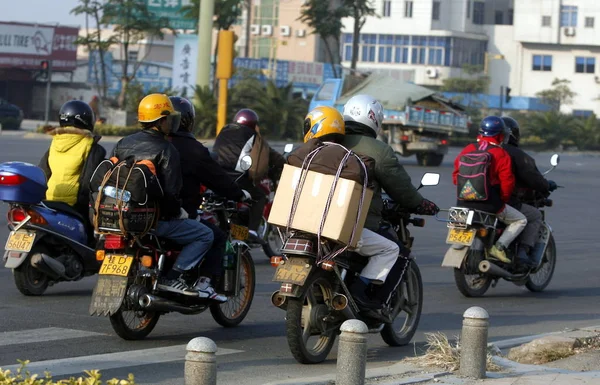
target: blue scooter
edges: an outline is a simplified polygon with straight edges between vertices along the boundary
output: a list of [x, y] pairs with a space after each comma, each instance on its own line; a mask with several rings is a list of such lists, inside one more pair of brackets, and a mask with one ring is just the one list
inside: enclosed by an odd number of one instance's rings
[[47, 185], [45, 174], [39, 167], [24, 162], [7, 162], [0, 164], [0, 200], [9, 204], [8, 217], [8, 226], [11, 231], [6, 242], [4, 256], [5, 268], [12, 268], [16, 286], [21, 293], [28, 296], [42, 295], [49, 286], [62, 281], [75, 281], [98, 272], [100, 264], [96, 261], [93, 239], [89, 239], [84, 218], [72, 207], [66, 203], [53, 201], [44, 201]]

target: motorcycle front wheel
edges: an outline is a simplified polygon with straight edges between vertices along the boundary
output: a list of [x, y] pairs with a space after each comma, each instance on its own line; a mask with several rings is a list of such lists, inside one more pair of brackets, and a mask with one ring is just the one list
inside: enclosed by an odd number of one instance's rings
[[326, 359], [334, 344], [338, 328], [334, 325], [322, 321], [330, 311], [327, 303], [330, 303], [333, 293], [330, 281], [323, 271], [309, 276], [305, 284], [304, 294], [297, 298], [289, 297], [286, 314], [286, 327], [288, 344], [292, 354], [297, 361], [303, 364], [313, 364], [322, 362]]
[[[405, 277], [392, 294], [391, 306], [395, 311], [398, 307], [400, 312], [394, 319], [393, 324], [386, 324], [380, 333], [384, 341], [391, 346], [403, 346], [409, 344], [417, 330], [421, 315], [423, 300], [423, 287], [421, 273], [416, 263], [411, 261]], [[407, 316], [401, 317], [402, 313]]]
[[531, 292], [541, 292], [547, 287], [551, 280], [556, 266], [556, 245], [551, 234], [547, 247], [543, 256], [542, 263], [539, 269], [534, 273], [530, 275], [525, 285]]
[[215, 303], [210, 306], [210, 310], [214, 320], [220, 325], [224, 327], [232, 327], [236, 326], [242, 322], [246, 316], [251, 306], [253, 300], [255, 289], [255, 265], [249, 252], [245, 251], [241, 256], [240, 292], [235, 296], [228, 297], [228, 301], [224, 303]]

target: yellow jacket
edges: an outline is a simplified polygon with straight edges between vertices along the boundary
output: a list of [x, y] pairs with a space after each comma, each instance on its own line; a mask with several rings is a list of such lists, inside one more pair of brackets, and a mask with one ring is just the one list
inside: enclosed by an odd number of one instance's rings
[[73, 206], [77, 201], [80, 184], [80, 179], [84, 166], [92, 147], [94, 140], [92, 132], [85, 130], [72, 127], [62, 127], [49, 132], [53, 137], [48, 154], [48, 165], [51, 171], [51, 175], [48, 181], [48, 189], [46, 195], [46, 200], [61, 201]]

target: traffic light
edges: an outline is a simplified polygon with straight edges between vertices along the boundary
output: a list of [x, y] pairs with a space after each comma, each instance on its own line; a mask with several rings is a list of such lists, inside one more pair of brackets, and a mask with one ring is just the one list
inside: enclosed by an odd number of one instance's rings
[[47, 60], [42, 60], [40, 66], [39, 77], [43, 79], [47, 79], [49, 75], [49, 61]]
[[511, 98], [510, 94], [511, 90], [511, 88], [507, 87], [506, 86], [505, 97], [505, 103], [508, 104], [510, 102]]

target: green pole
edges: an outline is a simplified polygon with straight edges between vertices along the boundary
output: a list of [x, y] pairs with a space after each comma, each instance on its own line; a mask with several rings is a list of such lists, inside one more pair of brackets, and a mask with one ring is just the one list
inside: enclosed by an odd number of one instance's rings
[[209, 86], [210, 82], [211, 57], [212, 53], [212, 36], [214, 8], [215, 0], [201, 0], [200, 3], [198, 33], [198, 46], [197, 69], [196, 84], [201, 87]]

